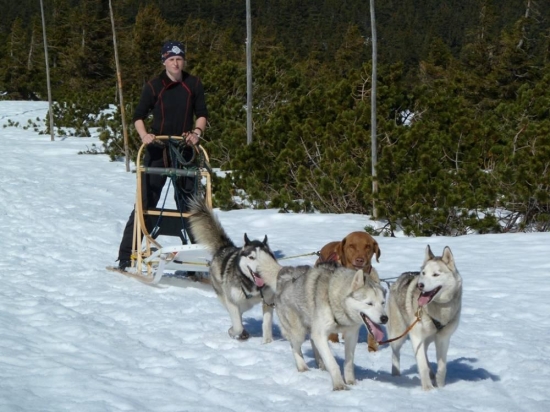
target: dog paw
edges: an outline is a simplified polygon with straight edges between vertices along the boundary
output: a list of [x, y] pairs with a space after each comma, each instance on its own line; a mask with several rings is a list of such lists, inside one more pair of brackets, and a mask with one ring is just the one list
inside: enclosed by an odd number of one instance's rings
[[438, 388], [441, 388], [445, 386], [446, 381], [445, 376], [436, 376], [435, 381], [436, 384]]
[[422, 384], [422, 389], [425, 391], [429, 391], [434, 389], [434, 386], [430, 383], [428, 384]]
[[262, 343], [264, 344], [268, 344], [273, 342], [273, 338], [271, 337], [267, 337], [269, 338], [264, 338]]
[[243, 341], [248, 339], [250, 335], [249, 334], [246, 330], [242, 330], [244, 331], [239, 335], [236, 338], [239, 340], [243, 340]]
[[333, 386], [333, 390], [335, 391], [348, 390], [350, 389], [346, 384], [342, 382], [343, 383], [334, 384]]
[[236, 335], [233, 331], [233, 327], [228, 330], [229, 335], [234, 339], [244, 341], [248, 339], [250, 335], [249, 334], [246, 330], [243, 329], [241, 333], [237, 334]]
[[305, 361], [301, 358], [297, 359], [296, 360], [296, 365], [298, 372], [305, 372], [309, 370], [309, 369]]

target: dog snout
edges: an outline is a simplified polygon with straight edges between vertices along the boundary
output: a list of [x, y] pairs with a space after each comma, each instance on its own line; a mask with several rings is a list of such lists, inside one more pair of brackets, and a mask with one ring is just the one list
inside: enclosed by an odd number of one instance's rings
[[365, 259], [360, 257], [354, 259], [354, 265], [358, 267], [364, 266], [365, 262]]
[[382, 324], [386, 324], [388, 321], [388, 316], [384, 315], [382, 317], [381, 315], [380, 321]]
[[418, 283], [418, 285], [417, 285], [420, 290], [423, 290], [425, 286], [423, 283]]

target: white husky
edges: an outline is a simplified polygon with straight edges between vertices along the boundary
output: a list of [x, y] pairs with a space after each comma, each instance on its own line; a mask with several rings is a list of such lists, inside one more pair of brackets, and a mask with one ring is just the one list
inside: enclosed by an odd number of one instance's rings
[[[376, 341], [380, 341], [384, 335], [379, 325], [387, 323], [388, 318], [385, 311], [385, 291], [381, 286], [370, 279], [366, 279], [362, 270], [358, 271], [329, 264], [322, 264], [317, 267], [302, 266], [294, 267], [282, 267], [262, 255], [263, 261], [258, 262], [258, 271], [267, 285], [276, 292], [275, 307], [283, 335], [290, 343], [298, 371], [302, 372], [309, 370], [302, 353], [301, 346], [309, 333], [317, 365], [330, 373], [334, 390], [347, 389], [346, 384], [355, 384], [354, 365], [354, 355], [361, 325], [365, 324], [369, 333], [375, 337]], [[328, 342], [329, 333], [345, 333], [344, 380]]]
[[[428, 244], [426, 250], [425, 259], [420, 273], [416, 272], [403, 273], [390, 288], [390, 296], [388, 302], [388, 333], [390, 337], [398, 336], [402, 333], [419, 317], [420, 321], [414, 325], [408, 334], [412, 344], [423, 389], [428, 390], [433, 389], [432, 379], [434, 375], [430, 368], [427, 353], [428, 346], [435, 341], [437, 364], [437, 372], [434, 379], [438, 387], [445, 386], [447, 355], [451, 336], [458, 327], [461, 310], [462, 284], [462, 279], [455, 265], [454, 259], [449, 247], [445, 247], [441, 257], [435, 257]], [[405, 340], [406, 336], [391, 343], [392, 351], [392, 375], [400, 375], [400, 350]]]

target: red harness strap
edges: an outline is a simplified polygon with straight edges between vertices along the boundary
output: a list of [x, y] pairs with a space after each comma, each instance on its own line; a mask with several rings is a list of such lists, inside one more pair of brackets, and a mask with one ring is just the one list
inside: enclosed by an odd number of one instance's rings
[[340, 260], [339, 256], [336, 252], [332, 252], [327, 258], [327, 259], [322, 262], [339, 262]]

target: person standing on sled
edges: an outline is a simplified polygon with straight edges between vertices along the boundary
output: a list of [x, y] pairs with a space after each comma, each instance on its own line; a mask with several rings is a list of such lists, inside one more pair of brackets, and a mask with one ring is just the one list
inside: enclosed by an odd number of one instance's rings
[[[191, 75], [184, 70], [186, 63], [184, 46], [178, 41], [168, 41], [163, 46], [161, 52], [161, 59], [165, 69], [160, 75], [154, 78], [143, 86], [141, 96], [133, 117], [135, 128], [140, 137], [143, 144], [147, 145], [143, 163], [144, 167], [166, 167], [163, 155], [163, 147], [155, 143], [155, 135], [184, 136], [186, 143], [191, 148], [198, 143], [206, 127], [208, 115], [203, 86], [199, 78]], [[167, 176], [149, 174], [145, 174], [142, 190], [142, 202], [144, 210], [155, 207], [159, 201]], [[125, 227], [120, 245], [118, 259], [118, 268], [124, 270], [131, 266], [131, 260], [135, 211], [133, 209]], [[185, 190], [194, 187], [196, 178], [184, 177], [184, 197], [191, 195], [191, 190]], [[146, 129], [145, 120], [152, 112], [153, 120], [150, 131]], [[187, 202], [177, 202], [180, 212], [187, 212]], [[192, 156], [191, 149], [188, 157]]]

